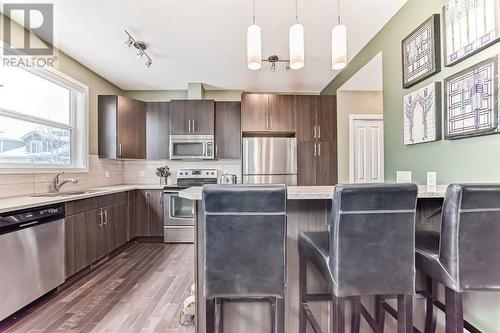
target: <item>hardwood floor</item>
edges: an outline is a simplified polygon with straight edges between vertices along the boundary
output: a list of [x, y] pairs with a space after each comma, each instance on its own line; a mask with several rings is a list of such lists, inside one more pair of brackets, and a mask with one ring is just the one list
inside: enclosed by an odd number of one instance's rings
[[140, 332], [190, 333], [196, 332], [194, 326], [179, 326], [179, 316], [183, 301], [190, 293], [191, 286], [194, 280], [193, 245], [175, 245], [159, 243], [135, 242], [119, 254], [74, 284], [63, 290], [55, 293], [16, 314], [16, 319], [10, 319], [9, 327], [0, 327], [0, 332], [23, 332], [101, 332], [105, 333]]

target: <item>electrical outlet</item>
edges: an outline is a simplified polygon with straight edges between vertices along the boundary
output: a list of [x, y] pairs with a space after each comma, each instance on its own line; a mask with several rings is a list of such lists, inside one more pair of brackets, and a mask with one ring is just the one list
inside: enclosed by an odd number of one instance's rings
[[105, 171], [105, 178], [109, 178], [110, 176], [110, 175], [109, 171]]
[[396, 182], [399, 183], [411, 183], [412, 181], [412, 172], [410, 171], [397, 171], [396, 176]]
[[427, 192], [430, 193], [435, 193], [437, 190], [437, 173], [435, 172], [427, 172]]

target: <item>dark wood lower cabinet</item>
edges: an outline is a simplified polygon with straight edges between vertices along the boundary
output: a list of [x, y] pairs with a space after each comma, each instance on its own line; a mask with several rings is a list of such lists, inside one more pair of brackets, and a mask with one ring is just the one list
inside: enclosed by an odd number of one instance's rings
[[163, 236], [163, 190], [138, 190], [129, 193], [129, 206], [130, 228], [130, 238], [136, 237], [140, 237]]
[[314, 150], [316, 149], [316, 141], [298, 141], [297, 151], [298, 185], [301, 186], [307, 186], [316, 185], [316, 159]]
[[333, 185], [337, 184], [338, 178], [337, 148], [337, 143], [330, 141], [319, 141], [317, 144], [317, 155], [316, 164], [317, 162], [316, 171], [316, 185]]
[[[65, 262], [66, 278], [87, 267], [97, 261], [122, 245], [127, 242], [127, 202], [123, 201], [119, 203], [92, 209], [71, 215], [65, 217]], [[88, 201], [82, 200], [66, 204], [74, 208], [80, 206], [88, 206]], [[101, 198], [102, 202], [109, 201], [109, 196]]]
[[98, 225], [98, 210], [93, 210], [70, 216], [65, 218], [65, 263], [66, 277], [73, 275], [99, 259], [100, 255], [103, 250], [100, 227]]
[[337, 143], [332, 141], [299, 141], [297, 154], [298, 158], [298, 186], [305, 186], [336, 185], [338, 177], [337, 152]]
[[127, 206], [126, 202], [121, 203], [103, 208], [105, 215], [105, 219], [106, 223], [103, 229], [105, 234], [105, 240], [107, 253], [111, 252], [127, 242]]

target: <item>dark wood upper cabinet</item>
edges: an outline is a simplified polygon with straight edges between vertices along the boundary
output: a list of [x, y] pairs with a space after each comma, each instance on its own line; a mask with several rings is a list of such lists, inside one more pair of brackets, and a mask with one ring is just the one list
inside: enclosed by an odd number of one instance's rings
[[269, 94], [242, 94], [241, 127], [242, 132], [250, 132], [269, 131], [269, 104], [268, 106]]
[[148, 102], [146, 110], [146, 158], [150, 160], [161, 160], [169, 158], [169, 127], [170, 129], [169, 120], [169, 102]]
[[175, 135], [187, 135], [191, 134], [204, 135], [214, 135], [215, 129], [215, 102], [212, 100], [176, 100], [170, 102], [169, 110], [170, 118], [170, 134]]
[[109, 95], [100, 95], [98, 98], [98, 145], [99, 157], [104, 158], [121, 158], [144, 159], [146, 156], [146, 103], [128, 98], [123, 96]]
[[189, 102], [189, 108], [191, 121], [192, 133], [200, 135], [214, 135], [215, 131], [215, 102], [212, 100], [194, 100]]
[[272, 94], [268, 96], [269, 102], [268, 101], [269, 109], [269, 125], [268, 127], [270, 131], [285, 132], [296, 132], [296, 96], [292, 95], [276, 95]]
[[319, 96], [318, 103], [318, 121], [317, 123], [318, 127], [317, 138], [322, 141], [337, 141], [337, 125], [336, 102], [336, 96], [323, 95]]
[[216, 129], [215, 127], [216, 158], [237, 159], [241, 157], [241, 102], [215, 102], [216, 114]]
[[302, 141], [312, 141], [316, 139], [316, 135], [317, 129], [315, 126], [317, 126], [317, 112], [318, 96], [300, 95], [296, 97], [297, 101], [296, 103], [297, 107], [296, 106], [297, 129], [296, 134], [297, 140]]
[[170, 129], [170, 135], [176, 135], [189, 134], [191, 129], [191, 121], [189, 109], [188, 101], [175, 100], [177, 101], [171, 101], [169, 105]]

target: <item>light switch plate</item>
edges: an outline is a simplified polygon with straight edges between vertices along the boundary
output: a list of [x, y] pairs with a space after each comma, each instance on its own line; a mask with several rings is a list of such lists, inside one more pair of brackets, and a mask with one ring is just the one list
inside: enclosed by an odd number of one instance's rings
[[145, 171], [144, 170], [140, 170], [140, 177], [144, 177], [145, 175]]
[[109, 171], [105, 171], [105, 178], [109, 178], [110, 176], [110, 175]]
[[396, 182], [399, 183], [411, 183], [412, 181], [412, 172], [410, 171], [397, 171], [396, 174]]
[[430, 193], [435, 193], [437, 190], [437, 176], [436, 172], [427, 172], [427, 192]]

